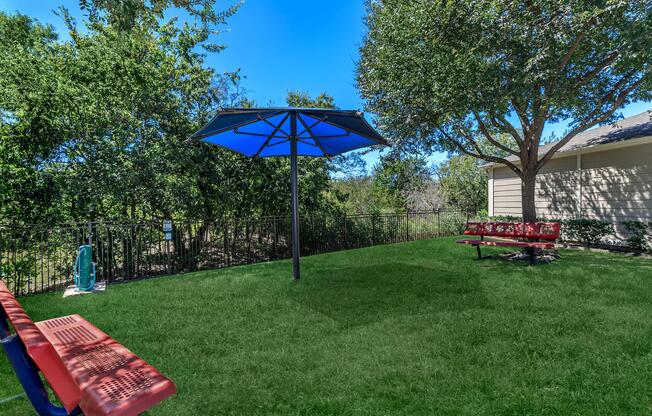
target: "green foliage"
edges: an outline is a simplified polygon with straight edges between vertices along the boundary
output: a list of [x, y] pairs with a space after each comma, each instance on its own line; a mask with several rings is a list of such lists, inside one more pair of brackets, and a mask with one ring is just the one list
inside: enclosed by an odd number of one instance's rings
[[[599, 124], [617, 119], [619, 109], [631, 101], [652, 99], [652, 3], [644, 0], [587, 2], [583, 0], [535, 0], [526, 2], [506, 0], [450, 1], [444, 0], [381, 0], [368, 2], [367, 23], [369, 29], [362, 46], [357, 73], [358, 86], [369, 110], [378, 115], [378, 123], [395, 145], [412, 152], [437, 150], [462, 154], [506, 165], [522, 178], [526, 189], [522, 199], [524, 219], [536, 219], [535, 191], [536, 175], [555, 152], [579, 133]], [[546, 153], [539, 152], [546, 123], [568, 121], [569, 131]], [[509, 146], [497, 139], [500, 134], [509, 137]], [[491, 145], [483, 148], [481, 139]]]
[[34, 278], [34, 272], [37, 261], [34, 253], [20, 253], [20, 257], [13, 258], [4, 263], [0, 264], [0, 279], [4, 280], [8, 287], [17, 293], [23, 293]]
[[326, 109], [331, 108], [336, 108], [333, 97], [328, 94], [323, 92], [313, 99], [308, 93], [300, 91], [289, 91], [286, 97], [286, 102], [288, 106], [304, 108], [322, 108]]
[[392, 152], [385, 155], [381, 156], [380, 161], [374, 168], [373, 175], [373, 191], [378, 199], [385, 202], [384, 204], [394, 209], [403, 210], [408, 208], [408, 201], [409, 193], [414, 192], [419, 192], [427, 183], [431, 177], [431, 171], [425, 158], [411, 155], [402, 155], [396, 152]]
[[373, 177], [367, 176], [368, 177], [345, 179], [337, 179], [333, 181], [332, 186], [334, 191], [341, 196], [342, 203], [345, 213], [363, 214], [386, 211], [392, 209], [390, 206], [386, 205], [385, 200], [379, 197], [374, 187], [374, 182]]
[[439, 181], [442, 194], [448, 206], [466, 212], [477, 212], [487, 208], [487, 176], [485, 171], [480, 167], [480, 163], [477, 159], [464, 155], [460, 156], [453, 156], [436, 167], [435, 174]]
[[[546, 118], [553, 121], [569, 118], [576, 124], [605, 104], [601, 100], [624, 74], [634, 73], [625, 82], [648, 75], [652, 58], [652, 5], [644, 1], [608, 1], [596, 4], [578, 0], [565, 0], [522, 2], [486, 0], [471, 2], [459, 2], [420, 0], [369, 1], [367, 20], [369, 32], [362, 46], [357, 82], [371, 109], [379, 114], [382, 126], [403, 138], [417, 140], [419, 144], [436, 145], [446, 150], [457, 150], [436, 128], [446, 125], [462, 126], [473, 111], [507, 116], [517, 103], [519, 108], [536, 112], [544, 104], [548, 110]], [[584, 83], [581, 78], [596, 68], [603, 58], [616, 54], [607, 69]], [[652, 81], [647, 78], [644, 87], [639, 88], [631, 99], [651, 97]], [[572, 65], [559, 64], [579, 36], [583, 37], [570, 57]]]
[[[220, 74], [205, 66], [205, 55], [199, 50], [213, 39], [215, 25], [222, 24], [233, 11], [216, 12], [213, 0], [199, 3], [186, 2], [125, 0], [118, 2], [88, 1], [81, 5], [90, 15], [81, 31], [65, 9], [60, 12], [70, 31], [71, 41], [59, 41], [52, 27], [42, 25], [26, 16], [0, 13], [0, 174], [0, 221], [17, 223], [74, 221], [96, 219], [157, 217], [194, 219], [233, 216], [281, 215], [289, 212], [290, 200], [289, 162], [282, 158], [250, 160], [229, 151], [205, 144], [189, 145], [184, 140], [211, 118], [218, 106], [251, 105], [242, 95], [237, 72]], [[329, 193], [330, 166], [323, 160], [306, 158], [300, 161], [300, 196], [302, 210], [313, 212], [333, 209], [338, 199]], [[288, 105], [334, 107], [333, 98], [323, 93], [314, 100], [305, 94], [288, 93]], [[163, 11], [171, 5], [196, 9], [196, 24], [179, 25], [175, 18], [165, 20]]]
[[650, 248], [650, 244], [648, 240], [648, 229], [650, 229], [651, 225], [647, 223], [638, 221], [625, 221], [621, 223], [625, 226], [625, 228], [628, 234], [627, 242], [629, 247], [633, 248], [637, 250], [645, 251]]
[[491, 221], [502, 222], [523, 222], [522, 217], [509, 215], [500, 215], [496, 216], [492, 216], [490, 219]]
[[612, 224], [607, 222], [595, 219], [570, 219], [562, 221], [562, 230], [565, 240], [575, 241], [583, 244], [587, 247], [600, 244], [606, 236], [614, 233], [614, 228]]
[[224, 10], [218, 10], [215, 6], [216, 0], [204, 0], [200, 1], [186, 0], [79, 0], [80, 9], [86, 13], [90, 22], [94, 24], [109, 24], [122, 30], [130, 30], [141, 21], [163, 19], [166, 10], [173, 8], [181, 9], [186, 12], [200, 24], [201, 32], [206, 35], [214, 32], [213, 25], [225, 24], [227, 19], [236, 13], [242, 2], [233, 5]]
[[59, 208], [53, 203], [61, 180], [44, 166], [44, 161], [56, 157], [56, 149], [64, 143], [63, 133], [66, 129], [66, 114], [74, 113], [75, 108], [70, 98], [68, 82], [62, 78], [57, 70], [65, 64], [60, 52], [53, 46], [57, 36], [52, 27], [39, 24], [23, 15], [9, 16], [0, 12], [0, 177], [0, 218], [35, 219], [58, 215]]
[[471, 217], [467, 217], [467, 213], [462, 211], [453, 211], [441, 210], [437, 212], [440, 235], [462, 235], [465, 229], [467, 221], [472, 219]]

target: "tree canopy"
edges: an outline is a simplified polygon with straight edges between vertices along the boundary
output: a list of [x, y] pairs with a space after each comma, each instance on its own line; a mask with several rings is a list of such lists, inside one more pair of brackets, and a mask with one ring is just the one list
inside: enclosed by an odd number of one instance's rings
[[[652, 99], [652, 4], [646, 0], [588, 2], [581, 0], [534, 0], [519, 2], [508, 0], [482, 0], [470, 2], [455, 2], [444, 0], [380, 0], [368, 2], [367, 22], [369, 30], [362, 46], [357, 78], [359, 87], [387, 136], [400, 146], [413, 150], [438, 150], [464, 154], [507, 166], [522, 179], [523, 217], [529, 220], [535, 219], [534, 188], [536, 174], [558, 150], [578, 133], [598, 124], [615, 120], [621, 107], [631, 101]], [[569, 129], [546, 154], [539, 154], [546, 122], [569, 121]], [[511, 144], [505, 145], [495, 138], [500, 133], [510, 136]], [[479, 137], [492, 144], [489, 149], [479, 146]]]
[[445, 200], [447, 205], [464, 212], [479, 212], [487, 209], [488, 196], [487, 189], [487, 175], [479, 165], [478, 159], [465, 155], [455, 155], [437, 166], [435, 170], [435, 174], [439, 182], [442, 196]]
[[378, 205], [391, 207], [394, 210], [409, 210], [414, 195], [423, 191], [431, 180], [432, 172], [425, 158], [408, 155], [402, 155], [397, 152], [389, 152], [388, 154], [381, 156], [379, 163], [374, 168], [373, 173], [373, 189], [378, 198], [382, 203]]
[[[193, 146], [184, 143], [185, 139], [213, 116], [219, 106], [248, 105], [239, 85], [240, 72], [219, 73], [205, 65], [206, 54], [220, 51], [215, 45], [217, 29], [235, 10], [231, 8], [222, 13], [216, 12], [214, 2], [157, 1], [145, 2], [135, 0], [81, 2], [88, 14], [81, 29], [64, 8], [59, 13], [68, 25], [70, 40], [62, 41], [52, 27], [39, 23], [24, 15], [0, 13], [0, 176], [0, 222], [54, 222], [96, 219], [171, 217], [206, 219], [226, 216], [282, 215], [289, 212], [289, 163], [282, 158], [253, 160], [205, 144]], [[312, 212], [333, 209], [337, 201], [328, 193], [330, 167], [322, 160], [301, 160], [301, 208]], [[332, 98], [325, 93], [314, 99], [304, 94], [288, 93], [288, 105], [334, 106]], [[195, 7], [197, 21], [180, 24], [175, 18], [164, 19], [163, 7]]]

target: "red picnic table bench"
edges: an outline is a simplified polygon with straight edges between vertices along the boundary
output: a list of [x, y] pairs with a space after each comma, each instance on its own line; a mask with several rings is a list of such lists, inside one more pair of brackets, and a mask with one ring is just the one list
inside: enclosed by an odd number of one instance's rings
[[[555, 247], [555, 241], [560, 237], [560, 223], [554, 222], [539, 222], [533, 223], [511, 222], [468, 222], [464, 231], [464, 235], [480, 236], [480, 240], [474, 239], [466, 239], [457, 241], [457, 243], [464, 244], [469, 244], [476, 247], [479, 260], [482, 258], [480, 247], [481, 245], [490, 246], [503, 246], [518, 247], [527, 249], [529, 256], [530, 264], [534, 264], [536, 258], [535, 253], [535, 249], [551, 249]], [[496, 237], [509, 239], [511, 240], [485, 240], [484, 237]]]
[[[15, 372], [33, 406], [39, 415], [65, 416], [83, 413], [88, 416], [102, 415], [123, 416], [140, 414], [176, 392], [175, 385], [150, 365], [79, 315], [66, 316], [34, 323], [2, 281], [0, 281], [0, 341]], [[64, 407], [60, 407], [51, 403], [40, 376], [40, 371]], [[9, 323], [14, 330], [11, 334]]]

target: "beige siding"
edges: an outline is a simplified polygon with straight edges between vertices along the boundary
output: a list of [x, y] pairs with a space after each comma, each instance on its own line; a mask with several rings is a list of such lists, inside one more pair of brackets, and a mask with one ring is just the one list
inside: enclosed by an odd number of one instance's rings
[[[576, 155], [551, 160], [543, 169], [537, 180], [537, 208], [539, 216], [553, 218], [566, 218], [580, 215], [589, 218], [596, 218], [616, 223], [627, 220], [652, 221], [652, 143], [634, 146], [610, 149], [581, 155], [581, 174], [578, 168]], [[499, 167], [494, 169], [494, 182], [493, 201], [494, 215], [521, 215], [521, 201], [520, 180], [507, 168]], [[581, 176], [581, 205], [578, 200], [579, 180]], [[622, 237], [622, 228], [619, 224], [617, 230]]]
[[[537, 192], [536, 199], [537, 212], [540, 216], [560, 218], [573, 216], [577, 208], [577, 184], [578, 176], [576, 168], [576, 156], [550, 160], [538, 175], [536, 188]], [[521, 185], [520, 180], [512, 171], [507, 168], [500, 167], [494, 170], [494, 215], [521, 215]]]
[[[652, 221], [652, 143], [642, 145], [611, 150], [607, 152], [599, 152], [582, 155], [582, 178], [584, 186], [582, 201], [582, 215], [616, 223], [627, 220]], [[617, 230], [622, 232], [621, 226]]]
[[521, 211], [521, 202], [520, 179], [509, 169], [505, 167], [498, 167], [494, 169], [494, 177], [493, 208], [494, 215], [520, 215]]

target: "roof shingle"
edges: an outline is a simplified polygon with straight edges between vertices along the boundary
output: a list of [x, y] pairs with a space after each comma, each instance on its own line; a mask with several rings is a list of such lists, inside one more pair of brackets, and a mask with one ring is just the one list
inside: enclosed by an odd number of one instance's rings
[[[610, 124], [590, 129], [578, 134], [559, 150], [558, 153], [562, 153], [611, 143], [624, 141], [648, 136], [652, 136], [652, 109], [631, 117], [620, 120], [614, 124]], [[552, 142], [540, 147], [539, 152], [541, 158], [556, 142]], [[518, 161], [518, 157], [512, 156], [507, 159], [513, 161]], [[496, 163], [490, 163], [483, 166], [492, 166]]]

